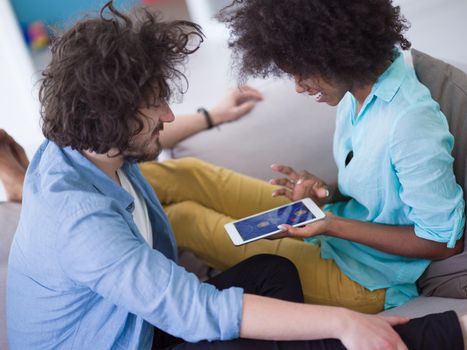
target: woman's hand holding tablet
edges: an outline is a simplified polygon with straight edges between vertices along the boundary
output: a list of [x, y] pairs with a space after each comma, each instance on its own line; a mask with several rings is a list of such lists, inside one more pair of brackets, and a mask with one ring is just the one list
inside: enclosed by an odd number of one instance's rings
[[301, 200], [276, 208], [260, 213], [229, 223], [224, 226], [227, 232], [235, 245], [240, 245], [254, 241], [263, 238], [267, 238], [281, 233], [283, 231], [278, 225], [289, 225], [287, 227], [296, 227], [305, 225], [326, 218], [324, 213], [309, 197]]

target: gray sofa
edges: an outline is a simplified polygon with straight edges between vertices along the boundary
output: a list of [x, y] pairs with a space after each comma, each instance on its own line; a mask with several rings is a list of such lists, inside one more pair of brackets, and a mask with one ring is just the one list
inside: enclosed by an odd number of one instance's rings
[[[332, 159], [332, 136], [334, 129], [334, 109], [327, 106], [314, 103], [309, 97], [296, 95], [290, 82], [272, 81], [262, 88], [266, 98], [250, 115], [234, 123], [224, 125], [194, 136], [180, 143], [172, 150], [171, 155], [175, 158], [187, 156], [197, 157], [261, 179], [269, 179], [275, 175], [269, 170], [269, 165], [275, 162], [287, 164], [299, 169], [307, 169], [329, 182], [336, 181], [336, 168]], [[417, 51], [413, 50], [413, 63], [420, 80], [428, 87], [446, 115], [456, 142], [453, 154], [455, 158], [455, 171], [458, 183], [462, 185], [466, 196], [467, 148], [467, 75], [453, 67]], [[398, 314], [413, 317], [454, 309], [460, 314], [467, 314], [467, 248], [464, 253], [446, 260], [432, 264], [419, 282], [422, 295], [403, 306], [383, 312], [383, 314]], [[0, 206], [0, 349], [7, 349], [5, 313], [5, 283], [9, 248], [19, 217], [21, 206], [15, 203], [3, 202]], [[467, 73], [467, 66], [461, 68]], [[412, 61], [412, 57], [408, 56], [408, 61]]]

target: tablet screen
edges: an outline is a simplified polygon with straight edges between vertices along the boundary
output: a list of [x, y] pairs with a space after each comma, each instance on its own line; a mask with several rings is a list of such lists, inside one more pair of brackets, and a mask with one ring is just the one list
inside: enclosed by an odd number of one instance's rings
[[277, 225], [284, 224], [294, 225], [314, 219], [315, 217], [305, 205], [301, 201], [287, 206], [253, 217], [233, 223], [242, 238], [246, 241], [278, 230]]

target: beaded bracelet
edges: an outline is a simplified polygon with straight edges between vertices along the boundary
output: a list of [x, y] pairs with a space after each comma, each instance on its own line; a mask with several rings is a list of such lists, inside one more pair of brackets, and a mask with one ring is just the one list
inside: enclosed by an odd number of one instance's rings
[[204, 108], [200, 107], [202, 108], [198, 108], [197, 111], [198, 113], [202, 113], [204, 116], [206, 120], [208, 126], [207, 129], [210, 129], [214, 127], [214, 124], [211, 116], [208, 111]]

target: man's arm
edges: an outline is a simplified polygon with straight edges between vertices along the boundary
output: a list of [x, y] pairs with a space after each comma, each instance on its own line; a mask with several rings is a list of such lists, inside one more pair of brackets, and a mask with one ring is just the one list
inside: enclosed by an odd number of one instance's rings
[[207, 129], [208, 127], [207, 121], [202, 113], [192, 113], [194, 114], [177, 115], [172, 123], [167, 123], [164, 125], [164, 129], [161, 133], [159, 139], [161, 144], [164, 149], [168, 149], [172, 148], [179, 142], [199, 132]]
[[374, 315], [366, 315], [342, 308], [326, 306], [301, 304], [252, 295], [245, 294], [240, 334], [244, 338], [272, 340], [291, 340], [340, 339], [346, 348], [351, 350], [378, 349], [407, 349], [396, 332], [390, 326], [407, 322], [407, 318], [395, 317], [385, 318]]
[[[407, 321], [402, 318], [384, 319], [334, 307], [305, 305], [246, 294], [239, 288], [230, 288], [219, 291], [212, 285], [200, 282], [194, 274], [189, 273], [159, 252], [150, 248], [147, 244], [131, 232], [125, 220], [115, 211], [88, 207], [61, 222], [62, 234], [58, 237], [57, 248], [61, 268], [68, 277], [78, 285], [85, 286], [110, 302], [135, 314], [168, 333], [192, 342], [203, 340], [227, 340], [240, 337], [283, 340], [298, 339], [339, 338], [351, 349], [371, 348], [371, 344], [390, 342], [404, 348], [400, 339], [390, 326]], [[366, 333], [366, 337], [361, 337], [362, 332]]]
[[[208, 111], [214, 125], [219, 125], [223, 123], [233, 121], [240, 118], [250, 112], [255, 106], [257, 102], [264, 98], [258, 90], [245, 86], [240, 89], [233, 89], [228, 91], [224, 97], [220, 100], [218, 104]], [[168, 149], [173, 147], [182, 140], [208, 128], [208, 124], [206, 118], [203, 113], [194, 113], [190, 114], [177, 116], [173, 122], [164, 125], [164, 129], [160, 135], [160, 141], [163, 148]]]
[[133, 233], [121, 214], [102, 205], [84, 203], [82, 210], [62, 222], [57, 244], [60, 265], [65, 274], [78, 285], [85, 286], [108, 301], [125, 309], [168, 333], [192, 342], [203, 340], [226, 340], [238, 337], [242, 307], [243, 291], [239, 288], [232, 288], [220, 291], [211, 285], [201, 283], [197, 277], [167, 258], [160, 252], [151, 248], [147, 243]]

